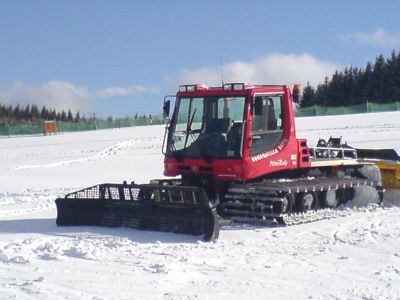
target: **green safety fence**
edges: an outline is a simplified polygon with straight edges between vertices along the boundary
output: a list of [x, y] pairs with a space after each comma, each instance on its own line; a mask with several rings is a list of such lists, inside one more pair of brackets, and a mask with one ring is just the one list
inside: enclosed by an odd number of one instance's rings
[[[160, 120], [156, 119], [142, 118], [123, 118], [125, 119], [108, 120], [98, 119], [87, 122], [65, 122], [57, 121], [57, 132], [72, 132], [93, 130], [102, 129], [122, 128], [127, 127], [140, 126], [156, 124], [161, 124]], [[42, 124], [16, 125], [0, 124], [0, 136], [30, 135], [44, 134]]]
[[308, 107], [296, 109], [296, 117], [319, 116], [340, 115], [349, 114], [366, 113], [375, 112], [396, 111], [400, 111], [400, 102], [384, 103], [375, 103], [367, 102], [367, 103], [356, 105], [351, 106], [329, 107], [325, 107], [316, 105]]
[[62, 132], [71, 132], [82, 131], [95, 130], [96, 128], [95, 122], [89, 122], [91, 123], [85, 122], [76, 122], [78, 123], [72, 122], [57, 122], [57, 131]]
[[371, 112], [376, 112], [393, 111], [400, 110], [400, 102], [394, 102], [392, 103], [381, 103], [383, 104], [377, 103], [368, 103], [368, 111]]
[[[376, 112], [395, 111], [400, 111], [400, 102], [384, 103], [373, 103], [369, 102], [367, 103], [350, 106], [332, 107], [314, 106], [296, 109], [296, 117], [319, 116], [339, 115]], [[67, 132], [84, 131], [102, 129], [120, 128], [127, 127], [150, 125], [155, 124], [161, 124], [160, 119], [138, 118], [123, 118], [125, 119], [108, 120], [98, 119], [87, 122], [57, 122], [57, 128], [58, 132]], [[33, 135], [43, 134], [43, 124], [25, 125], [16, 125], [0, 124], [0, 136]]]
[[24, 135], [28, 135], [43, 134], [43, 126], [41, 125], [32, 125], [29, 124], [25, 125], [11, 125], [13, 126], [5, 125], [0, 125], [0, 136]]
[[4, 125], [0, 125], [0, 136], [8, 136], [9, 134], [8, 126]]

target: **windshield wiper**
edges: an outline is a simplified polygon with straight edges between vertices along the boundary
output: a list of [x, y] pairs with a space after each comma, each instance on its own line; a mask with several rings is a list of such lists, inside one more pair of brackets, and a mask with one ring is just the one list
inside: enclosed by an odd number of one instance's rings
[[204, 144], [200, 142], [198, 138], [196, 139], [193, 133], [190, 133], [191, 137], [192, 138], [194, 143], [199, 151], [201, 155], [207, 163], [212, 161], [212, 157], [209, 153], [204, 146]]
[[192, 131], [192, 126], [197, 108], [195, 108], [193, 112], [193, 113], [188, 121], [186, 131], [186, 136], [184, 146], [184, 150], [185, 152], [187, 148], [186, 148], [189, 136], [189, 134], [193, 141], [193, 142], [199, 151], [200, 155], [204, 158], [206, 162], [211, 162], [212, 158], [204, 146], [194, 135]]
[[194, 110], [192, 115], [188, 121], [186, 130], [186, 134], [184, 146], [184, 149], [186, 149], [187, 144], [189, 136], [190, 133], [191, 135], [191, 127], [194, 120], [194, 118], [197, 108], [194, 109], [196, 110]]

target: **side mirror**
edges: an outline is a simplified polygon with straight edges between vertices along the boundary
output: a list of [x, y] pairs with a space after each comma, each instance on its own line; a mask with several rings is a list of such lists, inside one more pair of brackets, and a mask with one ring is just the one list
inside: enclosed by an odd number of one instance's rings
[[170, 111], [170, 100], [166, 100], [165, 102], [164, 100], [163, 109], [163, 118], [166, 119], [169, 117]]
[[300, 101], [300, 85], [296, 84], [293, 86], [292, 95], [294, 104], [295, 103], [299, 103]]
[[255, 97], [254, 100], [254, 115], [259, 116], [259, 115], [263, 115], [263, 101], [262, 97]]

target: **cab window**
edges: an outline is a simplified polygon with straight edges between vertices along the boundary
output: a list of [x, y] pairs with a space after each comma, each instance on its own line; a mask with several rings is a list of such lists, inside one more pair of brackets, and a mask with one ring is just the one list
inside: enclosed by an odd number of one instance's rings
[[282, 138], [283, 133], [282, 104], [282, 95], [257, 95], [253, 98], [252, 107], [252, 124], [251, 128], [252, 144], [250, 154], [254, 155], [272, 148], [278, 144]]

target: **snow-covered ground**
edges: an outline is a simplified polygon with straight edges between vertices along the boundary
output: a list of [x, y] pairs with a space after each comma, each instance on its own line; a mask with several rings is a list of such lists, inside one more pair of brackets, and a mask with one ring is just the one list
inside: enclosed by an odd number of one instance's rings
[[[0, 138], [0, 299], [244, 299], [378, 299], [400, 299], [400, 207], [393, 206], [348, 208], [342, 217], [289, 227], [276, 227], [233, 226], [222, 230], [216, 243], [205, 243], [192, 236], [140, 231], [123, 228], [116, 229], [88, 227], [57, 227], [55, 223], [56, 213], [54, 199], [58, 196], [74, 190], [99, 183], [129, 181], [146, 182], [150, 179], [162, 177], [162, 155], [160, 150], [164, 131], [163, 126], [154, 126], [76, 133], [67, 133], [57, 136]], [[363, 148], [394, 148], [400, 153], [400, 112], [374, 114], [305, 118], [297, 119], [298, 136], [307, 138], [312, 146], [319, 137], [340, 136], [351, 145]]]

